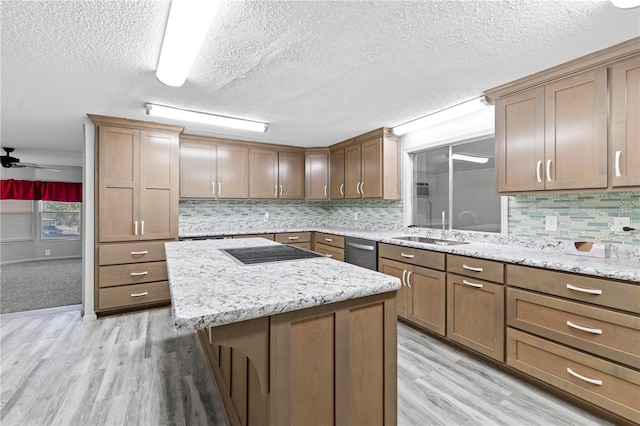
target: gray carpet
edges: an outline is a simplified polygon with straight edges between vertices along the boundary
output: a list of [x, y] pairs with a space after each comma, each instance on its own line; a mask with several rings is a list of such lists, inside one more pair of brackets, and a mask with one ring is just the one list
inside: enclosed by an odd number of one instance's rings
[[81, 297], [82, 289], [82, 259], [69, 259], [38, 261], [10, 264], [0, 266], [0, 314], [33, 310], [38, 309], [78, 304], [82, 303]]

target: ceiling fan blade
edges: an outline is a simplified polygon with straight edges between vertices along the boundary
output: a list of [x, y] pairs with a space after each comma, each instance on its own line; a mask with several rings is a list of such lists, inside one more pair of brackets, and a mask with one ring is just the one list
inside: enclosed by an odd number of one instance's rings
[[14, 167], [29, 167], [37, 169], [45, 170], [55, 172], [60, 172], [61, 170], [60, 169], [52, 168], [44, 166], [41, 166], [31, 163], [20, 162], [20, 163], [13, 166]]

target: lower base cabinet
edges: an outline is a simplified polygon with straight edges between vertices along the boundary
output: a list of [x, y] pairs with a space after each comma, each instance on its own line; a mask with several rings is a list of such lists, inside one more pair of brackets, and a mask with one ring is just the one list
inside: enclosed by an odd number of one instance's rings
[[628, 419], [640, 425], [640, 376], [639, 372], [564, 346], [548, 341], [518, 330], [507, 328], [507, 361], [508, 365], [567, 392]]

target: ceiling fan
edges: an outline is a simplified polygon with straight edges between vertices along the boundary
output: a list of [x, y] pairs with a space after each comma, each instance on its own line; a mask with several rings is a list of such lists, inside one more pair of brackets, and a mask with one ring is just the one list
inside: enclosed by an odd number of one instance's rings
[[3, 168], [21, 168], [28, 167], [46, 170], [56, 172], [60, 172], [60, 170], [58, 169], [40, 166], [32, 163], [20, 162], [19, 159], [10, 155], [15, 149], [13, 148], [3, 147], [4, 152], [5, 150], [5, 155], [1, 156], [0, 157], [1, 164]]

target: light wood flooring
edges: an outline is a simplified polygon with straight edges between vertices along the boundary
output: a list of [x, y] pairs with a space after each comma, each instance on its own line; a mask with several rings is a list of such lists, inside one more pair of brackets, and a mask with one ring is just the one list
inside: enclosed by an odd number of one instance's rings
[[[218, 394], [203, 359], [195, 333], [177, 331], [173, 328], [170, 309], [162, 309], [83, 322], [78, 307], [0, 315], [0, 422], [2, 426], [23, 425], [227, 425]], [[606, 424], [598, 419], [410, 328], [399, 324], [398, 380], [398, 425], [579, 425]]]

